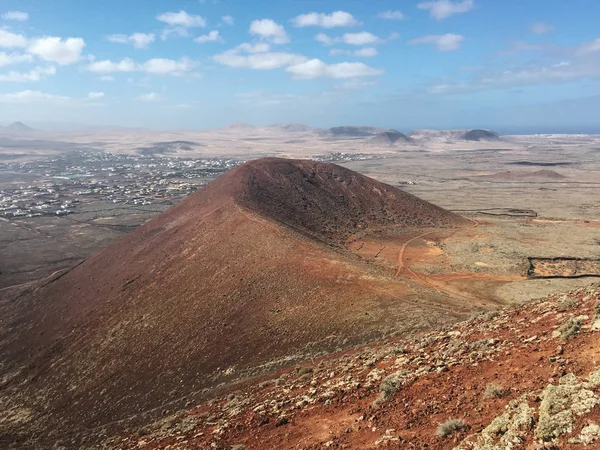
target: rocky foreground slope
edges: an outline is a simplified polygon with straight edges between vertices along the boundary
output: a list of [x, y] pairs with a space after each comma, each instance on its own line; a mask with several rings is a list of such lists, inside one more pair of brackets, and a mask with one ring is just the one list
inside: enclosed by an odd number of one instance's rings
[[251, 384], [244, 385], [209, 402], [192, 407], [185, 413], [170, 415], [127, 436], [105, 441], [104, 447], [130, 449], [308, 449], [332, 448], [363, 449], [379, 448], [480, 450], [600, 448], [600, 284], [557, 295], [527, 305], [479, 316], [442, 331], [429, 333], [413, 339], [388, 341], [318, 360], [314, 360]]

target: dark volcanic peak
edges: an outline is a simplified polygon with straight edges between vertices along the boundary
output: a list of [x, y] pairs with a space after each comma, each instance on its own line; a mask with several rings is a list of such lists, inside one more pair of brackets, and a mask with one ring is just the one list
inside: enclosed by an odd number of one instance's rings
[[215, 184], [232, 181], [236, 187], [232, 195], [239, 204], [303, 233], [319, 239], [341, 241], [351, 234], [365, 228], [392, 225], [411, 227], [443, 227], [465, 225], [466, 220], [403, 191], [337, 165], [306, 160], [293, 160], [277, 158], [266, 158], [247, 163], [233, 170]]
[[474, 129], [465, 133], [462, 138], [465, 140], [474, 141], [495, 141], [501, 139], [499, 135], [493, 131], [489, 130], [478, 129]]
[[325, 134], [337, 137], [361, 137], [370, 136], [376, 134], [378, 130], [377, 128], [364, 126], [340, 126], [338, 127], [333, 127], [325, 130]]
[[396, 130], [389, 130], [376, 134], [371, 140], [370, 138], [370, 143], [375, 145], [382, 146], [392, 146], [398, 143], [414, 143], [414, 140], [406, 135]]
[[292, 123], [293, 124], [277, 125], [275, 126], [278, 127], [285, 131], [292, 132], [307, 132], [312, 130], [312, 128], [308, 126], [302, 124]]
[[15, 122], [3, 128], [2, 129], [1, 127], [2, 131], [12, 134], [26, 134], [35, 131], [34, 129], [28, 126], [21, 122]]

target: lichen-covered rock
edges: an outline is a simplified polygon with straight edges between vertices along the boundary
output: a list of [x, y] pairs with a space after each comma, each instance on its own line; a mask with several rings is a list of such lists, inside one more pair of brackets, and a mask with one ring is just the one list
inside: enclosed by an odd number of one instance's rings
[[575, 417], [585, 414], [591, 411], [593, 407], [600, 403], [600, 398], [593, 391], [586, 389], [581, 381], [574, 374], [569, 374], [561, 378], [558, 385], [548, 385], [541, 395], [542, 400], [539, 410], [539, 421], [535, 431], [535, 437], [540, 440], [547, 441], [572, 431]]
[[466, 439], [458, 446], [453, 450], [510, 450], [520, 445], [531, 431], [533, 427], [534, 421], [535, 409], [529, 406], [528, 400], [528, 396], [524, 395], [519, 398], [509, 402], [504, 413], [496, 418], [482, 431], [477, 435], [470, 436]]
[[596, 424], [592, 423], [585, 426], [582, 430], [578, 438], [570, 440], [569, 442], [587, 445], [594, 443], [600, 439], [600, 427]]

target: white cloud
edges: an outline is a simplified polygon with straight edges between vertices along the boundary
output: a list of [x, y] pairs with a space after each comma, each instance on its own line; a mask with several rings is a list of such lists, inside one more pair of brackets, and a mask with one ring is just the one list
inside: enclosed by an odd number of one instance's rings
[[[368, 32], [359, 32], [357, 33], [346, 33], [342, 36], [333, 38], [323, 33], [320, 33], [315, 36], [315, 40], [325, 45], [332, 45], [335, 43], [344, 43], [350, 45], [355, 45], [359, 46], [364, 45], [382, 44], [386, 42], [386, 40], [380, 38]], [[400, 36], [396, 33], [392, 33], [388, 40], [395, 39]]]
[[166, 40], [170, 34], [175, 34], [182, 36], [189, 36], [189, 28], [206, 27], [206, 21], [202, 16], [189, 14], [185, 11], [182, 10], [178, 12], [168, 12], [160, 14], [156, 17], [157, 20], [167, 24], [168, 26], [161, 32], [161, 39]]
[[222, 41], [222, 39], [220, 36], [219, 31], [215, 30], [213, 30], [208, 33], [208, 34], [200, 36], [194, 39], [195, 42], [200, 43], [213, 42]]
[[542, 23], [534, 23], [530, 28], [530, 32], [534, 34], [541, 35], [546, 34], [554, 30], [554, 26]]
[[390, 20], [403, 20], [405, 17], [403, 13], [399, 11], [395, 11], [389, 10], [388, 11], [380, 12], [377, 16], [378, 18]]
[[0, 73], [0, 82], [36, 82], [41, 80], [45, 77], [56, 73], [56, 69], [53, 67], [48, 67], [44, 68], [40, 67], [37, 67], [27, 72], [23, 72], [11, 71], [7, 73]]
[[361, 45], [372, 44], [381, 42], [380, 38], [368, 32], [361, 32], [357, 33], [347, 33], [342, 36], [342, 42], [352, 45]]
[[14, 65], [24, 63], [29, 63], [33, 61], [33, 57], [28, 54], [22, 54], [16, 53], [8, 54], [4, 52], [0, 52], [0, 67], [2, 67], [10, 65]]
[[243, 43], [236, 47], [235, 51], [243, 51], [249, 53], [264, 53], [270, 51], [270, 44], [263, 42], [256, 43]]
[[150, 74], [169, 75], [180, 76], [190, 71], [196, 64], [187, 58], [183, 58], [179, 60], [175, 60], [164, 58], [156, 58], [146, 61], [142, 66], [142, 70]]
[[181, 76], [191, 71], [195, 67], [196, 63], [187, 58], [183, 58], [179, 60], [168, 59], [164, 58], [153, 58], [143, 63], [139, 64], [129, 58], [125, 58], [118, 62], [114, 62], [109, 60], [97, 61], [90, 63], [86, 69], [92, 72], [106, 74], [120, 72], [127, 72], [142, 71], [151, 74]]
[[105, 93], [103, 92], [89, 92], [87, 96], [87, 99], [92, 100], [97, 100], [101, 99], [105, 97]]
[[232, 16], [228, 15], [224, 15], [226, 16], [222, 16], [221, 19], [223, 22], [224, 23], [228, 25], [232, 25], [234, 24], [234, 20]]
[[580, 57], [585, 56], [593, 53], [600, 52], [600, 37], [592, 41], [583, 43], [579, 45], [575, 48], [574, 55]]
[[241, 52], [245, 50], [239, 46], [236, 48], [216, 55], [212, 58], [220, 64], [235, 68], [248, 68], [256, 70], [270, 70], [295, 64], [305, 61], [307, 59], [300, 55], [282, 52], [260, 52], [251, 53], [246, 55]]
[[62, 101], [71, 100], [67, 97], [61, 96], [46, 93], [39, 91], [25, 90], [25, 91], [16, 92], [12, 93], [0, 94], [0, 101], [4, 102], [15, 103], [29, 103], [43, 101]]
[[29, 17], [28, 13], [19, 11], [9, 11], [2, 14], [1, 17], [3, 20], [22, 21], [26, 21], [30, 18]]
[[60, 65], [68, 65], [76, 62], [80, 59], [85, 43], [82, 38], [68, 38], [63, 41], [60, 37], [44, 37], [32, 40], [27, 47], [27, 52], [35, 55], [47, 61], [55, 62]]
[[338, 79], [349, 78], [357, 78], [371, 76], [381, 75], [384, 71], [372, 68], [362, 63], [356, 62], [347, 62], [329, 65], [318, 59], [313, 59], [289, 67], [286, 69], [294, 78], [303, 79], [312, 79], [322, 77], [326, 77]]
[[452, 15], [460, 13], [465, 13], [474, 8], [474, 0], [451, 1], [449, 0], [435, 0], [433, 1], [422, 2], [417, 5], [418, 9], [429, 10], [429, 11], [431, 17], [437, 20], [442, 20], [451, 16]]
[[168, 12], [160, 14], [156, 17], [157, 20], [165, 23], [173, 27], [193, 28], [198, 27], [206, 27], [206, 20], [201, 16], [188, 14], [186, 11], [182, 10], [178, 12]]
[[139, 101], [148, 102], [155, 102], [160, 101], [165, 99], [161, 96], [161, 95], [154, 92], [149, 92], [151, 93], [143, 94], [135, 98]]
[[342, 11], [336, 11], [328, 15], [321, 13], [312, 12], [307, 14], [303, 14], [296, 17], [291, 20], [292, 24], [296, 27], [302, 27], [317, 26], [325, 28], [342, 27], [356, 26], [361, 24], [350, 13]]
[[134, 47], [139, 49], [143, 48], [147, 48], [149, 44], [155, 41], [155, 35], [151, 33], [135, 33], [131, 35], [119, 34], [115, 34], [107, 36], [107, 38], [110, 42], [127, 44], [129, 43], [133, 44]]
[[27, 46], [27, 39], [23, 35], [19, 34], [12, 33], [4, 29], [0, 28], [0, 48], [22, 48]]
[[87, 69], [92, 72], [99, 73], [127, 72], [132, 72], [136, 70], [136, 64], [131, 58], [125, 58], [119, 62], [113, 62], [109, 60], [97, 61], [93, 62], [87, 66]]
[[325, 45], [332, 45], [336, 40], [327, 35], [323, 33], [319, 33], [315, 36], [315, 40]]
[[347, 55], [351, 56], [364, 57], [373, 57], [379, 54], [378, 53], [377, 49], [373, 47], [365, 47], [354, 51], [339, 49], [332, 49], [329, 51], [329, 55], [332, 56]]
[[353, 55], [360, 57], [373, 57], [379, 54], [376, 48], [370, 47], [366, 47], [355, 51]]
[[270, 19], [262, 19], [260, 20], [255, 20], [251, 23], [249, 31], [251, 35], [256, 35], [275, 44], [285, 44], [290, 41], [289, 37], [283, 26], [280, 25]]
[[113, 81], [115, 80], [114, 76], [108, 75], [103, 75], [105, 76], [101, 76], [100, 79], [102, 81]]
[[449, 33], [442, 35], [429, 35], [417, 38], [410, 41], [409, 40], [409, 44], [432, 44], [436, 46], [438, 50], [443, 51], [451, 51], [458, 50], [464, 40], [464, 36], [456, 34]]

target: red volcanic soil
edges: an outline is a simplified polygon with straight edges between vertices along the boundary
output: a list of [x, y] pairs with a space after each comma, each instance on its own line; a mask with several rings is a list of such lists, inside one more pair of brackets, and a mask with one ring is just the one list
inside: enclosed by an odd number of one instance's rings
[[226, 382], [268, 372], [287, 363], [396, 332], [410, 332], [452, 323], [469, 315], [474, 306], [422, 287], [351, 253], [342, 244], [349, 235], [362, 230], [389, 228], [437, 228], [466, 226], [467, 220], [399, 190], [333, 164], [269, 158], [239, 166], [60, 277], [0, 301], [0, 405], [5, 414], [0, 419], [0, 443], [29, 447], [63, 436], [72, 436], [84, 430], [115, 426], [146, 413], [152, 415], [204, 396], [207, 390]]
[[[523, 306], [480, 316], [447, 329], [401, 340], [389, 339], [360, 348], [310, 361], [256, 382], [230, 388], [230, 392], [134, 430], [123, 436], [107, 440], [104, 445], [111, 448], [153, 450], [169, 448], [262, 450], [267, 449], [371, 449], [380, 448], [450, 450], [535, 450], [600, 448], [600, 319], [597, 312], [600, 299], [600, 284], [557, 295]], [[441, 425], [452, 420], [460, 426], [453, 428]]]

